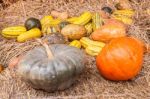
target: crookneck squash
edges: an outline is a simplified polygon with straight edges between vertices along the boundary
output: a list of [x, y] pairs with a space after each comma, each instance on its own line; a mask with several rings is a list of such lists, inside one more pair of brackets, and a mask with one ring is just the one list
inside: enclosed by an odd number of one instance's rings
[[81, 73], [84, 68], [84, 55], [82, 51], [80, 49], [66, 45], [62, 44], [56, 44], [49, 46], [45, 44], [43, 44], [44, 46], [36, 48], [28, 52], [22, 59], [19, 63], [18, 66], [18, 72], [23, 79], [25, 81], [30, 84], [33, 88], [38, 89], [42, 89], [46, 91], [51, 92], [58, 90], [63, 90], [71, 86], [74, 82], [76, 77]]

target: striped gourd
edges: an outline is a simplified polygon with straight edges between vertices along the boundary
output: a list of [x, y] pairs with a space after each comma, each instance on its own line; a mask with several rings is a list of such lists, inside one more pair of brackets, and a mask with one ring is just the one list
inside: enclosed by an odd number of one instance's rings
[[8, 27], [3, 29], [1, 33], [2, 36], [6, 38], [15, 38], [21, 34], [27, 31], [25, 27], [23, 26], [14, 26], [12, 27]]
[[84, 25], [88, 23], [92, 18], [92, 13], [87, 11], [83, 13], [78, 17], [78, 19], [77, 20], [73, 22], [73, 24], [82, 25]]
[[90, 39], [87, 37], [82, 37], [80, 40], [82, 46], [85, 48], [92, 45], [93, 46], [104, 47], [105, 45], [105, 43], [97, 41], [94, 41]]
[[94, 13], [94, 15], [92, 17], [92, 26], [94, 31], [99, 28], [103, 25], [103, 20], [99, 13]]
[[90, 36], [90, 34], [91, 34], [93, 30], [92, 27], [92, 23], [91, 22], [85, 25], [85, 26], [87, 33], [87, 34], [85, 35]]

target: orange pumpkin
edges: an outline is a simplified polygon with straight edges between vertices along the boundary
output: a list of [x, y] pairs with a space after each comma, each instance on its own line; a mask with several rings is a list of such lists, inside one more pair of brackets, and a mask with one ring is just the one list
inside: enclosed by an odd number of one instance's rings
[[109, 19], [111, 20], [108, 20], [104, 23], [106, 24], [102, 26], [98, 29], [92, 33], [90, 37], [94, 40], [98, 41], [102, 41], [106, 42], [109, 41], [114, 38], [121, 37], [127, 36], [126, 35], [126, 27], [123, 23], [119, 21], [114, 19]]
[[143, 56], [144, 48], [142, 43], [138, 40], [134, 38], [128, 37], [122, 37], [114, 39], [107, 44], [102, 50], [100, 54], [97, 56], [96, 61], [97, 67], [101, 74], [101, 75], [110, 80], [127, 80], [131, 79], [137, 75], [141, 69], [141, 67], [143, 60]]

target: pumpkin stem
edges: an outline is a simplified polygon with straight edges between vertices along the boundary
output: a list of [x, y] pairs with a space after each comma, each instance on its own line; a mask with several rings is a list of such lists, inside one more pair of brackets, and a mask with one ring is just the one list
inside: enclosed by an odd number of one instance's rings
[[52, 52], [50, 48], [49, 47], [46, 42], [45, 42], [40, 39], [36, 39], [37, 41], [43, 45], [46, 50], [48, 57], [48, 59], [52, 59], [54, 57]]

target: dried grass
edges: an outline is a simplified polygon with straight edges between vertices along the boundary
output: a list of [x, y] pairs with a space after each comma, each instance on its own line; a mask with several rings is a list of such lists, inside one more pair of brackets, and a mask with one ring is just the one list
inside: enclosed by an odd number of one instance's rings
[[6, 7], [11, 5], [11, 4], [16, 2], [20, 0], [1, 0], [0, 3], [3, 7]]
[[[29, 98], [34, 99], [34, 98], [38, 99], [45, 98], [75, 98], [79, 99], [86, 98], [92, 99], [96, 98], [101, 99], [115, 98], [120, 99], [125, 99], [132, 98], [143, 99], [150, 98], [150, 72], [149, 74], [150, 68], [150, 56], [147, 52], [144, 57], [144, 61], [142, 70], [138, 76], [134, 79], [129, 81], [121, 82], [114, 82], [106, 80], [100, 76], [96, 68], [95, 59], [92, 57], [87, 56], [88, 60], [85, 70], [81, 76], [77, 79], [74, 85], [70, 88], [66, 90], [53, 93], [49, 93], [33, 89], [28, 85], [21, 81], [19, 77], [16, 74], [15, 70], [11, 70], [7, 69], [0, 74], [0, 97], [5, 99], [6, 98], [13, 99], [17, 98], [18, 99], [25, 99]], [[50, 14], [51, 10], [65, 11], [69, 12], [71, 16], [75, 15], [79, 15], [81, 13], [86, 10], [92, 11], [92, 12], [100, 10], [102, 6], [107, 5], [114, 5], [109, 3], [109, 0], [86, 0], [82, 4], [80, 0], [36, 0], [34, 1], [28, 0], [24, 1], [20, 1], [11, 5], [7, 8], [0, 11], [0, 29], [5, 27], [14, 25], [23, 24], [28, 17], [32, 17], [41, 18], [42, 16]], [[149, 28], [150, 27], [149, 20], [149, 15], [142, 11], [150, 8], [150, 0], [132, 0], [132, 4], [133, 8], [137, 11], [135, 18], [135, 24], [131, 26], [128, 32], [128, 35], [140, 38], [147, 43], [150, 43], [150, 39]], [[26, 52], [34, 47], [40, 44], [35, 41], [29, 41], [25, 43], [18, 43], [13, 40], [7, 40], [1, 37], [0, 38], [0, 59], [1, 57], [0, 63], [6, 66], [8, 65], [9, 60], [13, 57], [17, 56]]]

